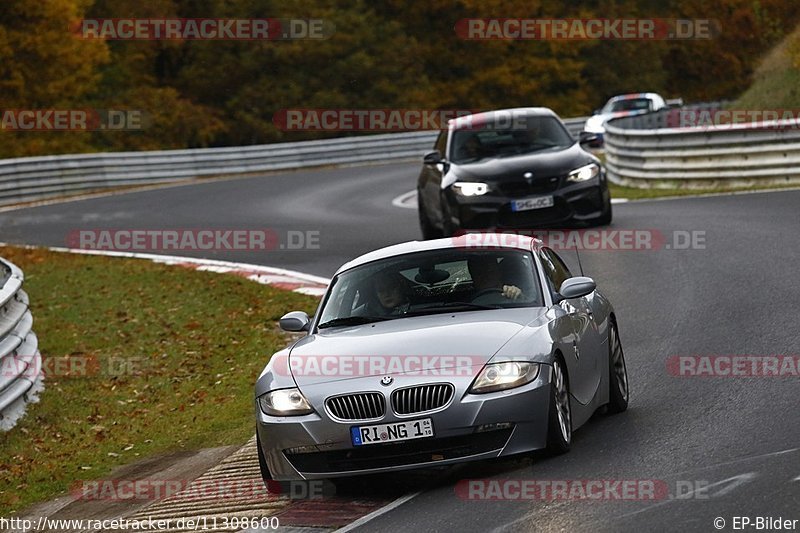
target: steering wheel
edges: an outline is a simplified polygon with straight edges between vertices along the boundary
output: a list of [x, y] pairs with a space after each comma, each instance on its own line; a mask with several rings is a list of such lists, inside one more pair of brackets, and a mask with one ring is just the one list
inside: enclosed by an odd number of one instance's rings
[[479, 298], [486, 295], [495, 293], [503, 295], [503, 289], [499, 288], [487, 288], [481, 290], [476, 293], [471, 297], [471, 301], [474, 301]]

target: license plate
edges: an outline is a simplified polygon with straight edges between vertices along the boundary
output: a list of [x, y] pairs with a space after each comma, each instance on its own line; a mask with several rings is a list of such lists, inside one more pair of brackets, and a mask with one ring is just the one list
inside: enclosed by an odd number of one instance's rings
[[394, 423], [351, 427], [351, 438], [354, 446], [358, 446], [402, 441], [430, 437], [434, 436], [431, 418], [415, 420]]
[[553, 207], [554, 203], [553, 196], [544, 196], [540, 197], [530, 198], [513, 201], [510, 208], [515, 212]]

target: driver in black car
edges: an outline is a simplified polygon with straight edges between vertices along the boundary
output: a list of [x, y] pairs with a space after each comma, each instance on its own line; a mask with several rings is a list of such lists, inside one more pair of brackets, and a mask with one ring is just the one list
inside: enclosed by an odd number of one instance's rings
[[523, 294], [521, 289], [515, 285], [504, 284], [501, 269], [495, 257], [480, 255], [468, 259], [467, 266], [473, 281], [473, 302], [477, 299], [482, 299], [484, 295], [496, 293], [509, 300], [518, 300]]
[[463, 144], [459, 150], [459, 157], [462, 159], [469, 160], [480, 159], [482, 152], [482, 146], [476, 134], [472, 134]]

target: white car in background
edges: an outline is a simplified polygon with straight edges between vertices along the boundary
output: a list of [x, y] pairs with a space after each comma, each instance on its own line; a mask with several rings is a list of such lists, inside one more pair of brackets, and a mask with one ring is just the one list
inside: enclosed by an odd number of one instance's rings
[[595, 112], [586, 122], [583, 129], [583, 135], [592, 134], [598, 139], [588, 145], [592, 147], [602, 146], [605, 129], [605, 125], [608, 120], [620, 117], [647, 113], [674, 106], [680, 106], [684, 103], [679, 99], [667, 101], [660, 95], [656, 93], [633, 93], [615, 96], [609, 99], [603, 107]]

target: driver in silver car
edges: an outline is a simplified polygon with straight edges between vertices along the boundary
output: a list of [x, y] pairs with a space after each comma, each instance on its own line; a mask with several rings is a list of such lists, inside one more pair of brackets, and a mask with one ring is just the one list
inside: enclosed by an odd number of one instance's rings
[[351, 316], [374, 316], [381, 317], [402, 315], [408, 312], [410, 308], [409, 289], [408, 283], [400, 273], [394, 271], [384, 270], [373, 275], [366, 280], [360, 291], [363, 298], [352, 311]]
[[477, 299], [483, 299], [484, 296], [493, 293], [497, 293], [510, 300], [517, 300], [523, 296], [523, 292], [518, 286], [511, 284], [504, 284], [503, 273], [496, 257], [487, 255], [478, 255], [469, 259], [467, 263], [468, 269], [473, 281], [473, 302]]
[[382, 315], [397, 315], [406, 313], [409, 310], [410, 304], [408, 296], [406, 292], [407, 286], [405, 280], [402, 275], [396, 272], [389, 272], [385, 271], [377, 274], [373, 281], [378, 304]]

